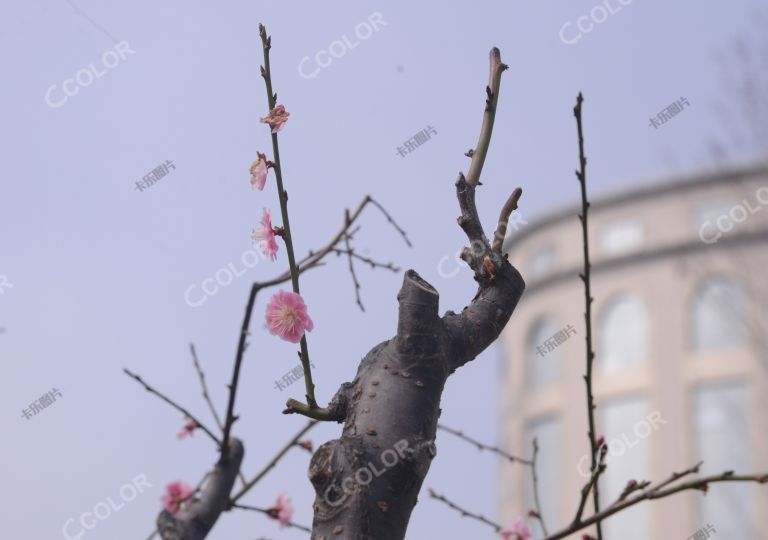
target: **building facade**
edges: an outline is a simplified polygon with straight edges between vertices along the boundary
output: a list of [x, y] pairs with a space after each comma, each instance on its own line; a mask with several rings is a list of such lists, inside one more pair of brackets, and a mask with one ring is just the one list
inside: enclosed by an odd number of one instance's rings
[[[768, 166], [761, 166], [675, 179], [595, 200], [590, 208], [589, 233], [592, 271], [595, 415], [598, 433], [608, 442], [607, 469], [599, 484], [603, 508], [616, 500], [629, 479], [659, 481], [702, 460], [702, 474], [723, 472], [756, 473], [768, 471], [768, 175]], [[529, 224], [506, 242], [505, 249], [527, 282], [526, 292], [501, 337], [504, 354], [501, 376], [501, 445], [515, 454], [530, 457], [533, 437], [538, 440], [538, 482], [542, 511], [550, 534], [573, 521], [581, 489], [590, 476], [585, 389], [585, 339], [582, 238], [577, 206]], [[716, 484], [705, 494], [689, 491], [658, 501], [644, 502], [603, 522], [603, 530], [608, 540], [687, 539], [704, 529], [712, 537], [727, 539], [768, 539], [768, 487], [754, 484]], [[499, 465], [500, 513], [505, 523], [534, 507], [530, 469], [523, 465], [503, 463]], [[543, 538], [538, 524], [531, 520], [535, 538]]]

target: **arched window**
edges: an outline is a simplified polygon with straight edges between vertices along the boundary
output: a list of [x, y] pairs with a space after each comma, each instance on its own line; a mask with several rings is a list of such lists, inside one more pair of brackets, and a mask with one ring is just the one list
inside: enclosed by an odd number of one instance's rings
[[[664, 429], [664, 420], [659, 412], [649, 414], [647, 399], [632, 397], [605, 400], [601, 404], [601, 431], [609, 448], [605, 459], [607, 467], [601, 479], [600, 493], [608, 502], [619, 498], [630, 478], [648, 478], [653, 433], [658, 429]], [[643, 540], [651, 538], [650, 527], [650, 505], [636, 505], [606, 521], [603, 525], [605, 537], [626, 540]], [[653, 422], [657, 417], [659, 426]]]
[[[703, 461], [702, 474], [707, 475], [734, 468], [734, 464], [738, 464], [738, 468], [748, 470], [752, 467], [750, 455], [760, 455], [759, 436], [754, 439], [750, 437], [748, 397], [747, 388], [743, 383], [718, 383], [699, 386], [695, 389], [693, 402], [696, 458]], [[760, 538], [759, 530], [764, 518], [754, 512], [754, 508], [744, 501], [753, 501], [758, 496], [755, 487], [744, 483], [723, 483], [704, 497], [698, 497], [698, 522], [711, 521], [716, 527], [718, 535], [724, 538]]]
[[596, 355], [599, 363], [604, 371], [613, 372], [621, 370], [644, 361], [647, 355], [647, 319], [645, 307], [641, 301], [629, 295], [622, 295], [610, 301], [605, 307], [599, 320], [599, 341]]
[[533, 388], [546, 386], [557, 381], [559, 377], [559, 355], [557, 349], [547, 346], [546, 341], [559, 331], [549, 319], [541, 318], [533, 325], [528, 335], [526, 346], [526, 381], [528, 386]]
[[716, 351], [740, 346], [744, 343], [746, 335], [745, 316], [745, 294], [739, 285], [724, 277], [712, 277], [700, 284], [694, 296], [692, 317], [693, 329], [693, 346], [695, 351], [706, 352]]

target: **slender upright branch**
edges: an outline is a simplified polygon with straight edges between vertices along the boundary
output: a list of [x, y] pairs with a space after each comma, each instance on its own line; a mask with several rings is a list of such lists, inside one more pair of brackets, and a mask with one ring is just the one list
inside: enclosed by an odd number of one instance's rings
[[536, 467], [539, 448], [537, 438], [534, 438], [532, 442], [533, 452], [531, 467], [533, 493], [535, 508], [535, 512], [533, 515], [539, 522], [545, 537], [548, 533], [544, 518], [542, 513], [538, 487], [538, 482], [537, 469]]
[[[585, 155], [582, 116], [582, 108], [583, 96], [579, 92], [576, 105], [573, 110], [577, 125], [579, 152], [579, 169], [575, 173], [580, 184], [582, 208], [579, 217], [582, 227], [583, 258], [584, 264], [583, 273], [579, 275], [584, 284], [585, 307], [586, 343], [586, 373], [584, 377], [586, 385], [589, 430], [588, 435], [590, 444], [591, 466], [593, 473], [598, 467], [598, 450], [594, 410], [596, 408], [592, 386], [594, 354], [592, 338], [592, 305], [593, 299], [591, 295], [591, 266], [589, 253], [588, 220], [589, 203], [587, 198], [586, 181], [586, 169], [587, 159]], [[592, 489], [594, 512], [599, 513], [600, 509], [598, 485], [596, 481]], [[597, 540], [602, 540], [602, 529], [599, 519], [596, 523]]]
[[124, 368], [123, 372], [130, 377], [134, 379], [143, 386], [149, 392], [155, 395], [182, 413], [191, 420], [196, 423], [199, 428], [204, 432], [219, 446], [223, 443], [197, 418], [185, 408], [181, 406], [160, 392], [149, 385], [139, 376]]
[[499, 93], [501, 78], [501, 74], [509, 67], [502, 63], [499, 48], [493, 47], [490, 53], [490, 66], [489, 81], [486, 91], [487, 96], [480, 135], [476, 148], [471, 153], [471, 164], [467, 176], [467, 182], [472, 186], [477, 186], [480, 182], [480, 177], [491, 139]]
[[229, 396], [226, 416], [223, 433], [223, 444], [221, 450], [221, 459], [225, 461], [232, 426], [238, 417], [234, 413], [234, 408], [242, 362], [247, 345], [247, 337], [249, 333], [249, 329], [251, 317], [257, 294], [261, 288], [261, 284], [255, 282], [251, 287], [243, 321], [240, 331], [236, 356], [232, 375], [232, 379], [229, 385]]
[[[279, 152], [278, 135], [274, 131], [271, 135], [274, 159], [274, 169], [281, 211], [282, 224], [284, 230], [283, 239], [285, 244], [290, 270], [293, 293], [300, 294], [299, 279], [299, 271], [296, 263], [291, 229], [288, 210], [288, 195], [283, 183], [281, 162]], [[264, 64], [262, 73], [266, 86], [268, 100], [269, 112], [276, 107], [276, 94], [273, 94], [269, 52], [271, 48], [271, 36], [267, 36], [265, 25], [259, 24], [259, 31], [263, 46]], [[305, 382], [307, 406], [311, 409], [318, 409], [314, 391], [315, 387], [312, 377], [306, 334], [302, 336], [300, 344], [301, 352], [301, 361], [303, 368]]]
[[571, 523], [578, 523], [581, 519], [586, 506], [586, 503], [592, 490], [596, 488], [600, 475], [605, 470], [604, 459], [607, 453], [607, 447], [604, 443], [600, 446], [599, 459], [598, 464], [591, 471], [590, 477], [587, 483], [582, 488], [579, 502], [575, 516]]

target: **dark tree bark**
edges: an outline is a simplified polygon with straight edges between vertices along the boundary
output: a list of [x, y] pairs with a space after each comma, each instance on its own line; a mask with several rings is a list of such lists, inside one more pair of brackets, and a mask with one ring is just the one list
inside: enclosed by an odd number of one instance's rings
[[244, 448], [242, 443], [239, 439], [231, 438], [228, 444], [228, 451], [223, 453], [222, 457], [207, 477], [205, 485], [197, 497], [193, 499], [180, 510], [176, 516], [172, 515], [168, 510], [164, 510], [157, 516], [157, 528], [163, 540], [201, 540], [205, 539], [222, 512], [229, 507], [230, 494], [238, 474], [244, 454]]
[[436, 453], [435, 440], [441, 397], [447, 379], [455, 370], [476, 357], [498, 337], [511, 315], [524, 289], [523, 277], [501, 254], [491, 249], [477, 216], [474, 201], [474, 188], [460, 175], [456, 190], [463, 211], [459, 221], [474, 247], [465, 249], [463, 257], [470, 265], [480, 286], [475, 298], [459, 315], [448, 311], [441, 319], [438, 314], [438, 292], [413, 270], [406, 272], [398, 300], [400, 306], [397, 335], [373, 348], [362, 361], [354, 381], [342, 385], [331, 404], [331, 409], [337, 420], [344, 423], [342, 437], [322, 445], [312, 458], [309, 475], [315, 489], [313, 540], [397, 540], [403, 538], [421, 486]]

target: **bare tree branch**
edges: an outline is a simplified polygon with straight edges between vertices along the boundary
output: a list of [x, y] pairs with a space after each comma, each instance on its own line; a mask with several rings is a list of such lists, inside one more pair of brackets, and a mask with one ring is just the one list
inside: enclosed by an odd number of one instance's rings
[[[232, 506], [234, 508], [256, 512], [262, 513], [269, 516], [270, 514], [269, 510], [257, 507], [236, 504]], [[311, 532], [311, 529], [305, 526], [289, 521], [287, 524], [287, 526], [301, 530], [307, 532]]]
[[431, 497], [442, 502], [454, 510], [460, 513], [463, 517], [467, 517], [476, 520], [493, 528], [497, 532], [501, 531], [502, 526], [490, 520], [481, 514], [475, 513], [465, 509], [448, 499], [444, 496], [435, 492], [431, 488], [427, 491]]
[[[697, 490], [706, 492], [710, 483], [729, 482], [754, 482], [763, 484], [768, 483], [768, 474], [760, 475], [736, 475], [731, 471], [727, 471], [720, 474], [700, 478], [670, 487], [666, 487], [687, 475], [698, 473], [701, 462], [688, 469], [679, 473], [674, 473], [667, 479], [654, 487], [642, 489], [635, 496], [627, 496], [627, 493], [623, 493], [618, 500], [603, 510], [594, 514], [588, 518], [571, 524], [566, 528], [546, 538], [545, 540], [559, 540], [589, 526], [597, 523], [627, 508], [646, 500], [652, 500], [664, 498], [686, 490]], [[634, 490], [634, 485], [628, 485], [624, 492], [630, 492]]]
[[[598, 469], [597, 456], [598, 448], [594, 412], [596, 407], [592, 387], [592, 378], [594, 355], [592, 340], [592, 305], [593, 299], [591, 295], [591, 265], [589, 255], [588, 226], [588, 211], [590, 205], [588, 201], [586, 187], [586, 169], [587, 159], [585, 155], [582, 116], [582, 108], [583, 96], [579, 92], [576, 104], [573, 110], [577, 125], [580, 169], [575, 172], [580, 185], [582, 208], [579, 217], [582, 227], [582, 234], [584, 269], [580, 277], [584, 284], [585, 306], [586, 342], [586, 373], [584, 377], [586, 387], [587, 407], [589, 428], [588, 435], [589, 439], [592, 470]], [[596, 479], [592, 488], [594, 510], [597, 514], [600, 510], [598, 485]], [[599, 519], [596, 524], [597, 540], [602, 540], [602, 529]]]
[[284, 446], [273, 458], [251, 481], [247, 482], [239, 492], [231, 499], [230, 504], [234, 504], [241, 498], [268, 473], [271, 469], [275, 467], [282, 458], [292, 447], [296, 445], [300, 438], [303, 436], [317, 424], [318, 421], [310, 420], [296, 435], [287, 442]]
[[147, 384], [141, 377], [124, 368], [123, 371], [130, 377], [134, 379], [144, 387], [150, 393], [154, 394], [177, 410], [183, 413], [183, 414], [198, 425], [196, 426], [201, 429], [219, 446], [223, 443], [201, 422], [185, 408], [181, 406], [163, 394]]
[[533, 461], [518, 457], [508, 453], [495, 446], [488, 445], [478, 441], [468, 436], [461, 431], [456, 430], [442, 424], [438, 424], [438, 429], [445, 431], [455, 436], [476, 447], [480, 451], [488, 451], [496, 454], [512, 462], [518, 462], [529, 466], [533, 464]]
[[200, 365], [195, 348], [194, 343], [190, 343], [190, 350], [194, 365], [194, 366], [199, 377], [204, 399], [208, 405], [214, 419], [220, 431], [223, 431], [223, 425], [208, 392], [207, 383], [206, 385], [205, 375]]

